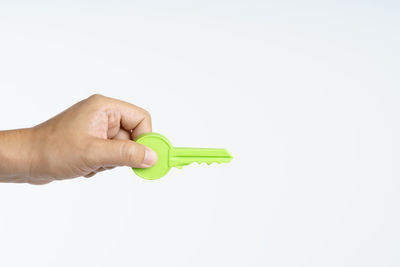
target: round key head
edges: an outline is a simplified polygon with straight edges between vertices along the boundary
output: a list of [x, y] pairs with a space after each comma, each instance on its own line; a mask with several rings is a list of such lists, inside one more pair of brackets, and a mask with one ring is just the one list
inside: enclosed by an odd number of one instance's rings
[[145, 179], [153, 180], [154, 179], [158, 179], [162, 177], [167, 174], [170, 169], [169, 158], [169, 152], [172, 146], [167, 138], [160, 134], [156, 133], [145, 133], [136, 138], [135, 142], [142, 144], [150, 148], [157, 153], [158, 159], [156, 164], [149, 168], [133, 168], [134, 172], [139, 176]]

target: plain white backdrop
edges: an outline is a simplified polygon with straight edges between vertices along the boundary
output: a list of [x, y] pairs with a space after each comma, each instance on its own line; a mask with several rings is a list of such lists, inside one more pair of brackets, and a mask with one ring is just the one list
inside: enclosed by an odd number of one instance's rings
[[158, 181], [147, 181], [136, 176], [129, 167], [119, 168], [99, 174], [90, 179], [81, 178], [38, 186], [15, 184], [0, 184], [0, 266], [230, 266], [400, 266], [400, 106], [400, 7], [397, 1], [94, 1], [0, 1], [0, 129], [28, 127], [38, 124], [91, 94], [98, 93], [131, 102], [148, 110], [152, 114], [154, 131], [165, 134], [175, 146], [226, 147], [235, 158], [231, 163], [211, 166], [193, 164], [181, 170], [175, 169]]

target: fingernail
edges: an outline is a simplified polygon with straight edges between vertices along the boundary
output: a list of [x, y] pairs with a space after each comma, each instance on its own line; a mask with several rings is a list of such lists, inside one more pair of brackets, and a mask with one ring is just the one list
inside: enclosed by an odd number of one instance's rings
[[148, 167], [152, 166], [157, 162], [158, 158], [157, 154], [151, 149], [147, 147], [146, 147], [145, 151], [145, 155], [143, 163], [144, 167]]

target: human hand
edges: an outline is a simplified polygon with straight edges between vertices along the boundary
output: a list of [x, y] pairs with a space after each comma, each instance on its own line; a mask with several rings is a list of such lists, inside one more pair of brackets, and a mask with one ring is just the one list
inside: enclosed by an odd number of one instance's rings
[[[9, 182], [26, 182], [34, 184], [44, 184], [52, 181], [82, 176], [90, 177], [99, 172], [118, 166], [128, 166], [140, 168], [150, 167], [157, 162], [157, 154], [149, 148], [137, 143], [132, 140], [142, 133], [151, 132], [152, 128], [150, 116], [148, 112], [134, 105], [118, 100], [99, 95], [93, 95], [45, 122], [32, 128], [15, 131], [18, 137], [12, 137], [13, 131], [3, 134], [8, 141], [1, 147], [2, 136], [0, 134], [0, 159], [6, 158], [5, 162], [0, 165], [0, 177]], [[15, 151], [16, 147], [19, 153], [9, 155], [6, 151]], [[16, 146], [12, 147], [12, 142], [17, 142]]]

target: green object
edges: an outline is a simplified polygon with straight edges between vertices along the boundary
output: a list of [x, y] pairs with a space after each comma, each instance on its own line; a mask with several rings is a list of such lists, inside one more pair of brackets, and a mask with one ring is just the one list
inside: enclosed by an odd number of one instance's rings
[[156, 133], [145, 133], [136, 138], [135, 141], [152, 149], [158, 154], [158, 160], [156, 164], [149, 168], [133, 168], [135, 173], [142, 178], [151, 180], [160, 178], [167, 174], [172, 167], [182, 169], [183, 166], [188, 165], [194, 162], [201, 163], [206, 163], [209, 165], [212, 163], [226, 163], [231, 161], [232, 157], [225, 149], [211, 148], [195, 148], [173, 147], [167, 138], [160, 134]]

